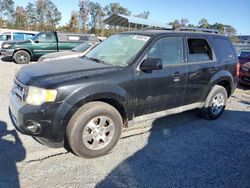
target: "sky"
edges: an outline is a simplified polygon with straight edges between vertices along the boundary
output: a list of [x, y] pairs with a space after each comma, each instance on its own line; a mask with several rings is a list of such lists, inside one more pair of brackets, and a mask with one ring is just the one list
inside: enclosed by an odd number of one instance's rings
[[[117, 0], [113, 1], [109, 0], [92, 0], [92, 2], [97, 2], [104, 6], [108, 5], [109, 3], [113, 3], [118, 2], [124, 7], [128, 8], [132, 13], [132, 15], [139, 14], [144, 11], [149, 11], [150, 13], [149, 20], [163, 22], [168, 23], [176, 19], [187, 18], [191, 24], [197, 25], [199, 21], [203, 18], [207, 19], [211, 25], [217, 22], [230, 25], [236, 28], [238, 34], [246, 35], [250, 35], [250, 18], [249, 14], [250, 8], [250, 0], [143, 0]], [[70, 16], [72, 10], [78, 10], [78, 0], [52, 0], [57, 6], [62, 13], [62, 19], [60, 23], [62, 25], [69, 22]], [[15, 4], [21, 6], [26, 6], [28, 2], [33, 2], [34, 4], [35, 0], [14, 0]]]

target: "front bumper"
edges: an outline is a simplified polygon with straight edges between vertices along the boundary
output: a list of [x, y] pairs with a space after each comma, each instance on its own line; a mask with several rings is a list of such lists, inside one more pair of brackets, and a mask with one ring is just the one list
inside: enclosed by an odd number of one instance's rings
[[[72, 105], [65, 103], [50, 103], [44, 104], [40, 106], [36, 106], [24, 104], [18, 100], [14, 94], [11, 94], [10, 98], [9, 107], [10, 112], [9, 114], [13, 124], [18, 131], [24, 134], [29, 135], [33, 137], [40, 142], [50, 147], [58, 148], [63, 146], [64, 144], [65, 133], [66, 129], [65, 120], [66, 113], [72, 108]], [[35, 132], [31, 132], [28, 128], [29, 122], [35, 122], [39, 125], [39, 129]]]
[[250, 85], [250, 71], [248, 71], [240, 70], [239, 84], [240, 83], [246, 85]]
[[1, 49], [1, 52], [2, 56], [7, 57], [12, 57], [14, 53], [14, 49]]

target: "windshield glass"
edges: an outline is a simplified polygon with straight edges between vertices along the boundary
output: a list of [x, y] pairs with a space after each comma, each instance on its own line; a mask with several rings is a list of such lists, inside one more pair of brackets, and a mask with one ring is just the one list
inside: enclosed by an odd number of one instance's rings
[[93, 45], [95, 44], [93, 43], [85, 42], [87, 43], [84, 43], [72, 49], [72, 51], [77, 52], [84, 52], [88, 49]]
[[240, 57], [246, 57], [250, 56], [250, 51], [243, 51], [240, 53]]
[[7, 35], [0, 35], [0, 41], [6, 41], [7, 39]]
[[87, 54], [86, 57], [99, 60], [99, 62], [102, 62], [106, 64], [110, 64], [116, 66], [127, 66], [135, 55], [140, 51], [149, 39], [150, 37], [142, 35], [126, 34], [117, 34], [119, 35], [114, 35], [110, 37], [101, 43]]

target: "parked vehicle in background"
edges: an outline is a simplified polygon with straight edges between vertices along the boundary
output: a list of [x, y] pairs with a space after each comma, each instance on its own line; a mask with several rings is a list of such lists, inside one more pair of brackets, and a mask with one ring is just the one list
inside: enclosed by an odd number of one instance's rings
[[238, 57], [240, 64], [240, 70], [239, 83], [247, 85], [250, 85], [250, 50], [242, 50], [239, 55]]
[[5, 56], [12, 57], [16, 63], [21, 64], [26, 64], [30, 62], [31, 60], [36, 59], [44, 55], [49, 53], [56, 52], [64, 50], [69, 50], [77, 46], [81, 43], [89, 41], [95, 41], [95, 42], [99, 41], [95, 35], [87, 34], [60, 33], [56, 32], [42, 32], [38, 34], [31, 40], [6, 42], [3, 43], [1, 52], [3, 56]]
[[24, 32], [10, 31], [8, 32], [4, 32], [0, 34], [0, 49], [1, 51], [2, 43], [4, 43], [6, 41], [18, 41], [31, 39], [39, 32], [26, 31]]
[[123, 128], [134, 125], [136, 123], [169, 115], [193, 109], [199, 109], [200, 113], [207, 119], [212, 120], [219, 118], [223, 113], [228, 99], [236, 88], [239, 71], [238, 61], [236, 52], [229, 38], [223, 35], [193, 32], [181, 32], [157, 31], [146, 31], [128, 32], [114, 35], [102, 42], [82, 58], [63, 59], [58, 63], [50, 62], [30, 65], [22, 67], [16, 75], [10, 101], [10, 116], [17, 130], [36, 138], [40, 142], [52, 147], [61, 147], [66, 143], [77, 156], [92, 158], [106, 154], [115, 146], [119, 139]]
[[51, 53], [42, 56], [38, 59], [38, 63], [46, 62], [54, 60], [64, 59], [76, 57], [81, 57], [85, 55], [86, 54], [97, 45], [100, 43], [98, 42], [86, 42], [76, 47], [71, 50], [64, 51]]
[[240, 63], [243, 64], [246, 62], [250, 62], [250, 49], [248, 50], [242, 50], [239, 55], [238, 58]]

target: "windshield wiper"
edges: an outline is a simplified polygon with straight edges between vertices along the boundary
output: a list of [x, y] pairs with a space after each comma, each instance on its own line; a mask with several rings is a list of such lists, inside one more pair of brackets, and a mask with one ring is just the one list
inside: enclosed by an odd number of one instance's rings
[[97, 58], [95, 58], [84, 56], [85, 57], [89, 59], [98, 63], [105, 64], [105, 62]]

